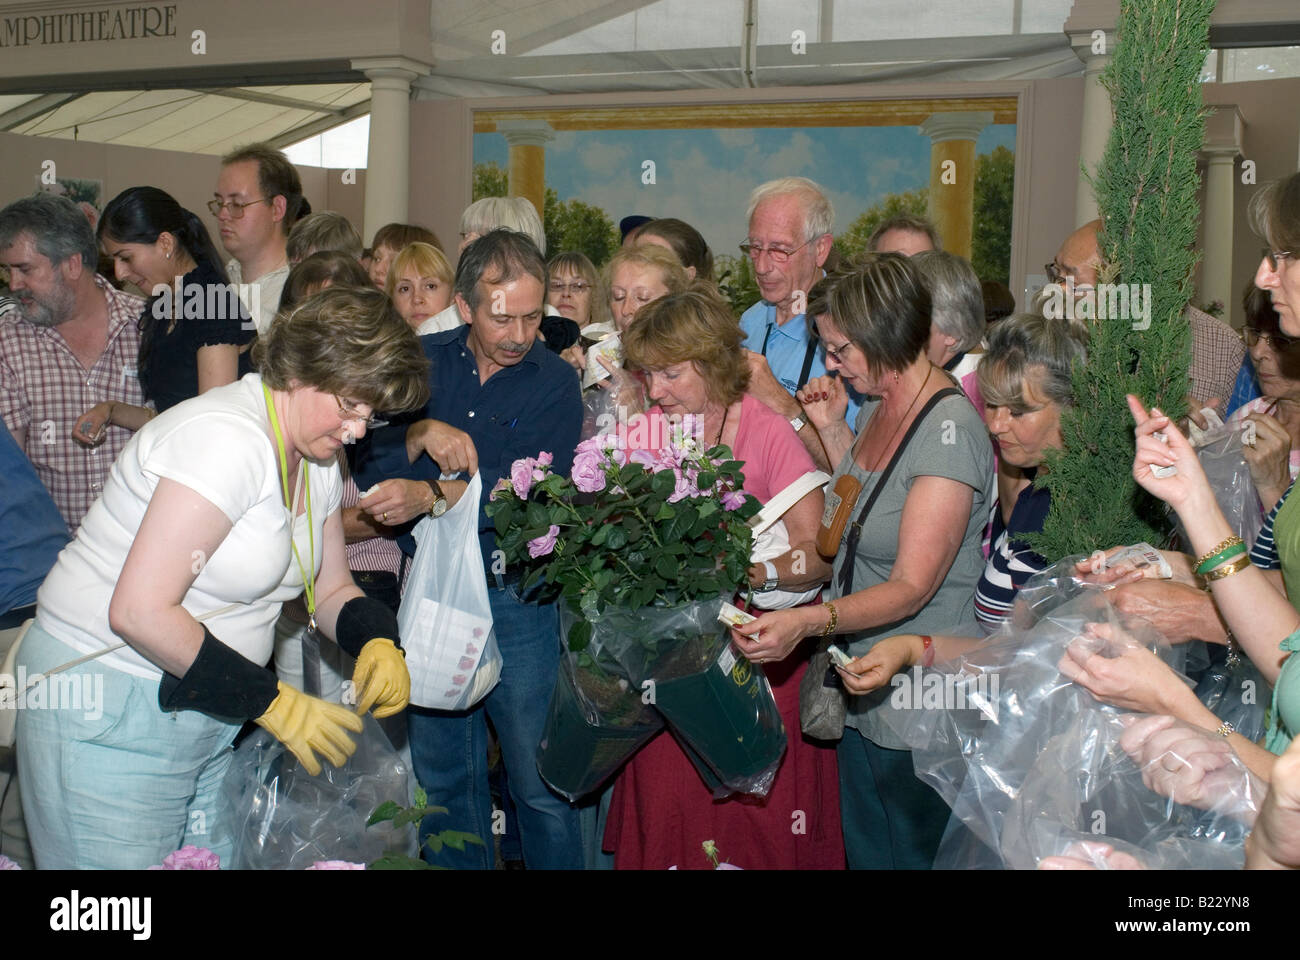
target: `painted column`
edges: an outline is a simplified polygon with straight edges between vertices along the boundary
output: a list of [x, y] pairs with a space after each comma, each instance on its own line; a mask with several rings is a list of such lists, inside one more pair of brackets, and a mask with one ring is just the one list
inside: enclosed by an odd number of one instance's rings
[[1233, 262], [1234, 199], [1236, 180], [1236, 161], [1241, 152], [1244, 128], [1243, 118], [1235, 105], [1216, 104], [1212, 115], [1206, 119], [1204, 139], [1200, 153], [1206, 164], [1203, 216], [1203, 257], [1200, 267], [1199, 295], [1202, 303], [1218, 301], [1225, 305], [1224, 317], [1230, 317], [1238, 306], [1239, 291], [1234, 289], [1232, 272]]
[[929, 214], [939, 233], [945, 250], [969, 259], [972, 246], [974, 187], [976, 160], [976, 141], [980, 132], [993, 121], [992, 111], [934, 113], [921, 124], [919, 132], [931, 138], [931, 152], [929, 198]]
[[509, 147], [508, 168], [508, 190], [511, 197], [526, 197], [538, 211], [539, 217], [543, 216], [545, 193], [545, 144], [554, 138], [554, 131], [545, 120], [520, 119], [499, 122], [496, 129], [505, 136]]
[[387, 57], [352, 61], [353, 68], [365, 73], [371, 84], [371, 106], [366, 183], [363, 242], [368, 242], [380, 227], [391, 222], [406, 222], [408, 217], [410, 161], [410, 97], [412, 81], [433, 71], [430, 66], [402, 57]]

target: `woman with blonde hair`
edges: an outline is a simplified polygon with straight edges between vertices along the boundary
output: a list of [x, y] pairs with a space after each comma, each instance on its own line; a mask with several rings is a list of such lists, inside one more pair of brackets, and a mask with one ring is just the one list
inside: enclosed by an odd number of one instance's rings
[[386, 280], [385, 291], [393, 301], [398, 312], [418, 335], [442, 332], [460, 325], [460, 317], [454, 309], [447, 311], [452, 304], [454, 275], [451, 265], [440, 250], [428, 243], [416, 242], [405, 246], [394, 258]]

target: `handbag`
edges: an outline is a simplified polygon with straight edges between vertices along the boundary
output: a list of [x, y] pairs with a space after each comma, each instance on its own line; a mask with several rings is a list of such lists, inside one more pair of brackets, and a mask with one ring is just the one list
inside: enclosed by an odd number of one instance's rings
[[[956, 388], [949, 387], [935, 393], [912, 422], [851, 526], [846, 522], [862, 485], [846, 474], [839, 480], [850, 479], [855, 489], [845, 488], [842, 494], [840, 482], [835, 485], [839, 501], [832, 507], [832, 496], [828, 494], [826, 515], [818, 539], [818, 549], [824, 555], [835, 556], [845, 531], [849, 527], [844, 563], [840, 573], [841, 598], [852, 593], [855, 555], [863, 523], [915, 432], [938, 402], [946, 397], [960, 394]], [[820, 641], [800, 685], [800, 725], [806, 736], [822, 740], [837, 740], [842, 737], [847, 709], [847, 695], [827, 651], [833, 639], [824, 636]], [[830, 544], [828, 531], [838, 527], [835, 541]]]

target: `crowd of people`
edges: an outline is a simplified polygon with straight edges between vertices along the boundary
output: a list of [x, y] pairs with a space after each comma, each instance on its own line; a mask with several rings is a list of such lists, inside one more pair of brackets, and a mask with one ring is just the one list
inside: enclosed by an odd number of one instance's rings
[[[18, 710], [14, 748], [0, 748], [0, 855], [27, 868], [148, 867], [187, 843], [219, 844], [191, 813], [219, 810], [234, 740], [249, 721], [269, 732], [313, 774], [350, 756], [367, 711], [409, 755], [415, 777], [450, 823], [491, 843], [441, 851], [439, 865], [546, 869], [703, 867], [702, 839], [745, 868], [929, 868], [951, 819], [948, 804], [914, 772], [912, 751], [891, 722], [891, 677], [963, 655], [1008, 621], [1025, 582], [1055, 561], [1029, 546], [1052, 506], [1041, 483], [1089, 343], [1089, 325], [1015, 303], [942, 245], [931, 223], [907, 214], [880, 223], [860, 257], [836, 251], [832, 202], [813, 180], [787, 176], [752, 189], [743, 241], [760, 297], [737, 315], [714, 281], [714, 255], [698, 229], [680, 218], [626, 218], [623, 246], [601, 265], [578, 251], [550, 251], [538, 212], [525, 198], [483, 198], [464, 210], [455, 252], [421, 225], [389, 223], [369, 243], [337, 212], [311, 212], [295, 169], [278, 150], [256, 143], [223, 158], [206, 221], [154, 186], [135, 186], [112, 198], [94, 225], [68, 200], [38, 193], [0, 209], [0, 459], [0, 652], [29, 677], [54, 672], [104, 678], [99, 710]], [[678, 739], [661, 732], [598, 794], [572, 802], [549, 788], [535, 763], [562, 654], [558, 610], [497, 559], [497, 528], [482, 507], [516, 461], [549, 453], [551, 472], [566, 475], [602, 393], [623, 411], [693, 423], [705, 447], [725, 444], [744, 465], [744, 492], [764, 503], [815, 469], [831, 476], [783, 514], [790, 550], [748, 568], [751, 591], [808, 591], [814, 598], [732, 629], [735, 650], [768, 677], [788, 746], [766, 795], [717, 798]], [[1105, 573], [1116, 610], [1144, 618], [1167, 639], [1241, 650], [1275, 688], [1268, 737], [1258, 746], [1218, 719], [1176, 672], [1139, 645], [1116, 658], [1073, 646], [1059, 670], [1099, 700], [1155, 718], [1126, 747], [1140, 766], [1161, 766], [1150, 787], [1182, 802], [1213, 802], [1212, 772], [1233, 756], [1271, 787], [1248, 848], [1248, 865], [1300, 867], [1294, 732], [1300, 728], [1299, 602], [1286, 591], [1300, 557], [1300, 503], [1288, 500], [1300, 455], [1300, 174], [1258, 191], [1252, 213], [1267, 247], [1246, 299], [1244, 335], [1188, 304], [1194, 344], [1187, 396], [1254, 431], [1244, 452], [1264, 529], [1249, 554], [1224, 517], [1182, 428], [1134, 397], [1135, 479], [1179, 516], [1186, 552], [1164, 551], [1171, 579], [1131, 570]], [[419, 520], [437, 520], [466, 495], [476, 474], [482, 571], [502, 663], [499, 683], [471, 710], [414, 707], [398, 623]], [[1047, 272], [1076, 296], [1093, 288], [1102, 267], [1096, 221], [1065, 237]], [[842, 735], [818, 740], [801, 732], [801, 687], [838, 683], [846, 696]], [[831, 639], [848, 655], [822, 678], [810, 664]]]

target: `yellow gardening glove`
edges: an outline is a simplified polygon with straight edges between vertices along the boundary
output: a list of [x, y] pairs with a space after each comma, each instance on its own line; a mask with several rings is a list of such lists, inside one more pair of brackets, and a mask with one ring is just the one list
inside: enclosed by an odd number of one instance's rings
[[278, 682], [278, 695], [267, 710], [254, 721], [276, 737], [301, 763], [313, 777], [321, 773], [321, 766], [314, 754], [318, 752], [335, 767], [341, 766], [356, 751], [356, 745], [346, 731], [362, 732], [362, 720], [346, 708], [306, 694], [287, 684]]
[[366, 643], [357, 659], [353, 676], [353, 686], [357, 693], [357, 714], [364, 714], [373, 704], [376, 719], [391, 716], [406, 708], [410, 698], [411, 683], [404, 657], [391, 640], [377, 637]]

